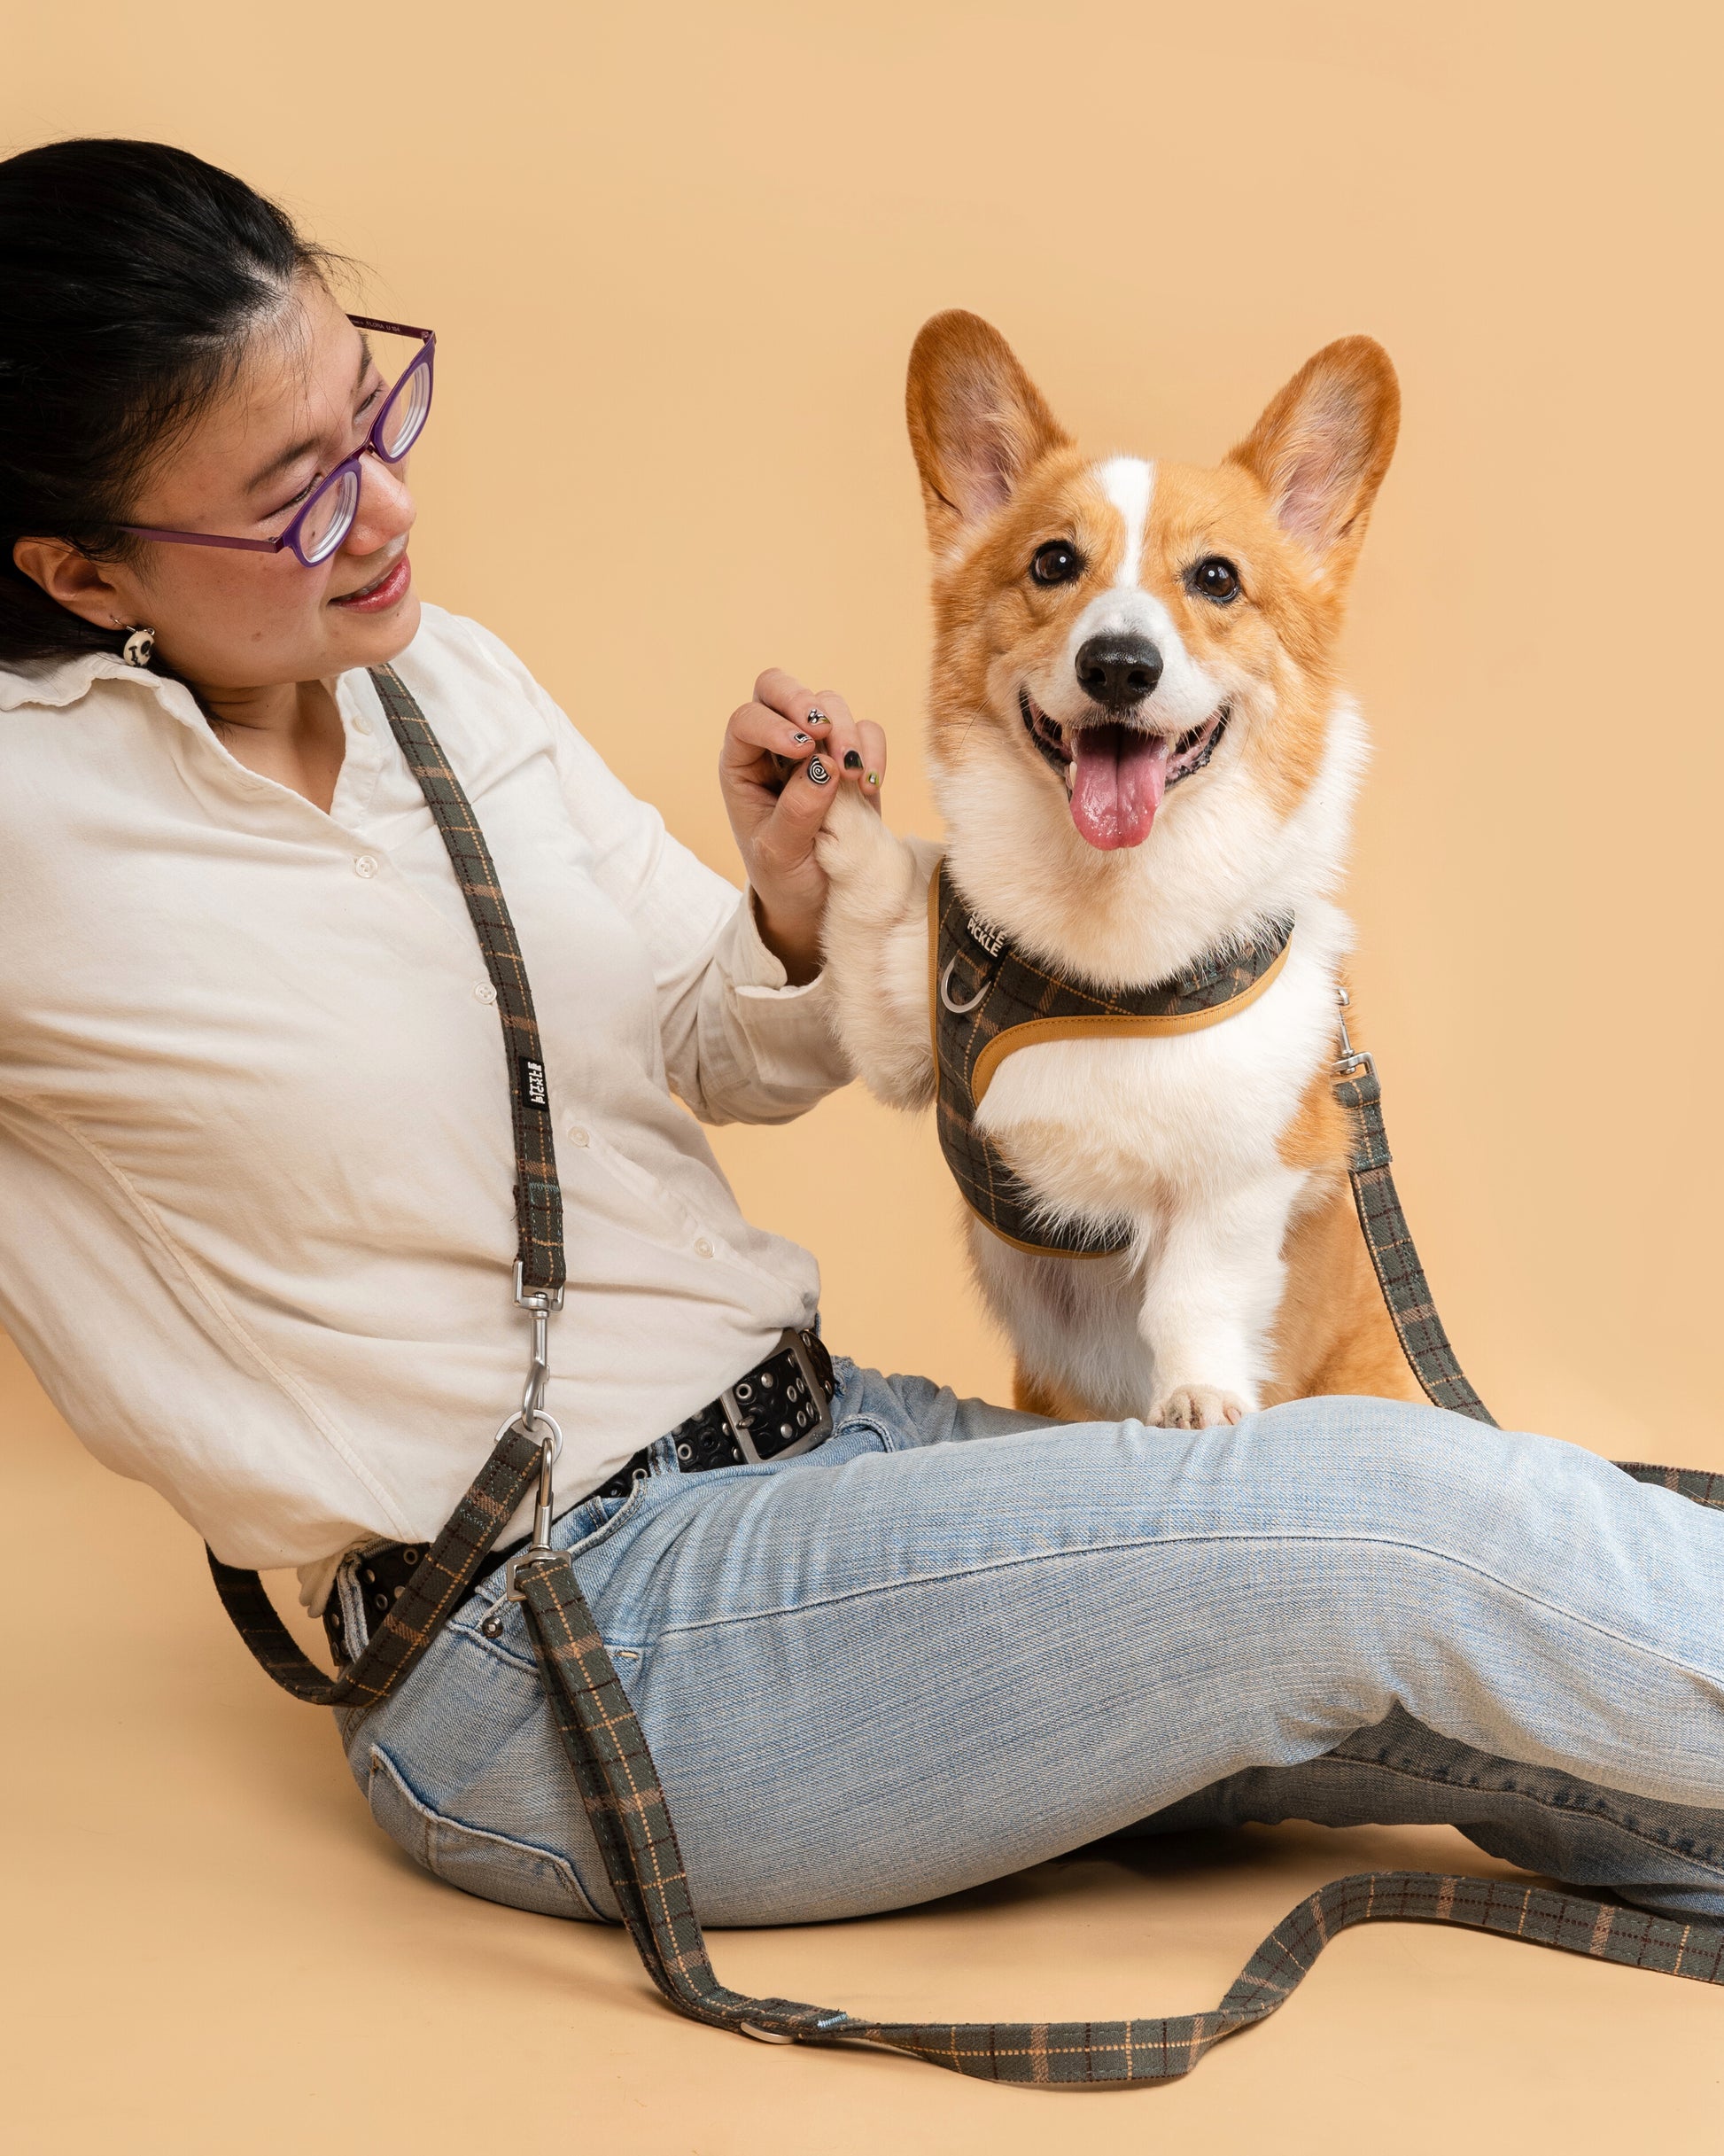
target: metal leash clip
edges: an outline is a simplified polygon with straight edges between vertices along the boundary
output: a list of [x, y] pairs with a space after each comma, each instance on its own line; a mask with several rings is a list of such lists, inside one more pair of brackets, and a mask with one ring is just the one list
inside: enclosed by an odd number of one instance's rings
[[495, 1443], [514, 1428], [532, 1439], [541, 1431], [539, 1480], [528, 1545], [506, 1561], [504, 1592], [480, 1626], [481, 1633], [493, 1639], [501, 1635], [505, 1605], [525, 1601], [518, 1576], [528, 1566], [555, 1561], [559, 1555], [550, 1541], [555, 1509], [553, 1469], [563, 1446], [562, 1428], [543, 1405], [548, 1382], [548, 1318], [563, 1305], [563, 1288], [526, 1289], [522, 1262], [517, 1259], [514, 1271], [515, 1301], [529, 1313], [532, 1326], [532, 1347], [520, 1410], [500, 1427]]
[[520, 1423], [529, 1434], [539, 1419], [548, 1379], [548, 1316], [563, 1308], [563, 1288], [525, 1290], [521, 1261], [516, 1260], [514, 1272], [514, 1290], [516, 1304], [528, 1312], [532, 1326], [532, 1339], [528, 1372], [523, 1391]]
[[1341, 1052], [1333, 1067], [1341, 1078], [1349, 1078], [1362, 1072], [1375, 1077], [1374, 1058], [1368, 1051], [1355, 1050], [1351, 1043], [1345, 1014], [1350, 1006], [1350, 995], [1344, 986], [1337, 985], [1336, 992], [1340, 1015], [1338, 1019]]
[[531, 1536], [526, 1546], [508, 1560], [505, 1570], [506, 1590], [503, 1600], [519, 1603], [526, 1599], [517, 1582], [520, 1570], [531, 1565], [555, 1560], [560, 1554], [550, 1543], [554, 1510], [553, 1468], [563, 1444], [560, 1428], [550, 1415], [541, 1410], [530, 1420], [524, 1416], [513, 1420], [530, 1436], [540, 1424], [550, 1433], [541, 1441], [539, 1480]]

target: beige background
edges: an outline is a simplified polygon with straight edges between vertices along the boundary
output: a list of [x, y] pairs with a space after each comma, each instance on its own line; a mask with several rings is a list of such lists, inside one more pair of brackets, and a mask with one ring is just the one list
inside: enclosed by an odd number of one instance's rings
[[[166, 136], [239, 169], [364, 263], [374, 306], [439, 329], [440, 405], [419, 460], [421, 588], [513, 642], [623, 774], [713, 863], [731, 867], [711, 767], [719, 724], [767, 662], [842, 688], [894, 735], [889, 813], [932, 829], [917, 743], [925, 637], [921, 525], [898, 407], [905, 354], [927, 313], [964, 303], [1002, 326], [1067, 420], [1098, 448], [1212, 457], [1311, 349], [1344, 331], [1374, 331], [1402, 369], [1407, 419], [1355, 596], [1351, 666], [1378, 740], [1353, 883], [1370, 1044], [1381, 1056], [1405, 1191], [1457, 1343], [1499, 1414], [1618, 1452], [1724, 1466], [1716, 1409], [1718, 919], [1716, 12], [1316, 2], [771, 4], [217, 5], [13, 3], [5, 20], [0, 141], [105, 132]], [[9, 2144], [33, 2150], [299, 2151], [316, 2144], [699, 2152], [1040, 2149], [1612, 2149], [1716, 2135], [1724, 2098], [1724, 2007], [1717, 1992], [1456, 1935], [1388, 1931], [1341, 1942], [1288, 2009], [1173, 2089], [1081, 2104], [978, 2087], [886, 2059], [765, 2051], [674, 2021], [651, 2000], [621, 1939], [474, 1903], [414, 1872], [369, 1827], [326, 1730], [252, 1670], [210, 1599], [196, 1543], [153, 1498], [92, 1467], [11, 1356], [0, 1372], [0, 1501], [9, 1523], [0, 2082]], [[1159, 1879], [1061, 1866], [943, 1909], [853, 1926], [719, 1940], [728, 1980], [853, 2006], [953, 2016], [1169, 2012], [1212, 2003], [1262, 1930], [1309, 1884], [1369, 1862], [1445, 1862], [1445, 1833], [1325, 1836], [1306, 1828], [1192, 1855]], [[959, 1276], [951, 1202], [928, 1131], [844, 1096], [791, 1131], [722, 1133], [720, 1151], [754, 1213], [819, 1249], [832, 1336], [862, 1356], [997, 1390], [1005, 1367]], [[76, 1606], [98, 1553], [116, 1580], [104, 1622]]]

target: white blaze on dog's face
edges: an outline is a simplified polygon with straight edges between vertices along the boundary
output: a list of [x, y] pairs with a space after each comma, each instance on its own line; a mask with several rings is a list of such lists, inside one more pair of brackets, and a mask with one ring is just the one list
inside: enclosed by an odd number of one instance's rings
[[1302, 799], [1319, 767], [1337, 684], [1332, 662], [1346, 587], [1394, 441], [1399, 395], [1387, 355], [1369, 338], [1347, 338], [1318, 353], [1273, 401], [1247, 438], [1213, 470], [1078, 453], [996, 331], [973, 315], [936, 315], [921, 331], [910, 361], [908, 413], [936, 554], [935, 756], [977, 774], [980, 761], [1065, 805], [1075, 839], [1101, 852], [1138, 847], [1149, 838], [1174, 790], [1246, 786], [1285, 820]]

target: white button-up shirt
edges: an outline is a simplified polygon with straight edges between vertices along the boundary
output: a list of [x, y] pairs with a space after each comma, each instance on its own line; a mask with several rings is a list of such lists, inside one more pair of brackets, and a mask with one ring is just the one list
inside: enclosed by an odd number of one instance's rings
[[[0, 674], [0, 1317], [73, 1429], [107, 1465], [157, 1488], [229, 1563], [317, 1568], [358, 1541], [425, 1539], [439, 1529], [522, 1394], [530, 1328], [512, 1301], [514, 1164], [503, 1032], [475, 936], [439, 835], [363, 672], [338, 684], [346, 754], [330, 813], [238, 763], [214, 736], [186, 689], [100, 655]], [[658, 814], [630, 796], [506, 648], [478, 627], [431, 608], [399, 665], [475, 807], [516, 924], [542, 1033], [565, 1216], [569, 1291], [552, 1328], [548, 1408], [565, 1433], [559, 1490], [572, 1499], [711, 1397], [816, 1311], [819, 1274], [807, 1253], [746, 1223], [694, 1118], [788, 1120], [848, 1076], [824, 1024], [820, 984], [796, 990], [757, 938], [749, 901], [667, 836]]]

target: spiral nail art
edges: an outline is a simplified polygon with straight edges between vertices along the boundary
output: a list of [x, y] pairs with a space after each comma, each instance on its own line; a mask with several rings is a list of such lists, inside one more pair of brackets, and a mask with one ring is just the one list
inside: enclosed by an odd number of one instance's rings
[[824, 785], [829, 782], [831, 774], [824, 762], [817, 756], [810, 760], [807, 768], [810, 780], [817, 785]]

